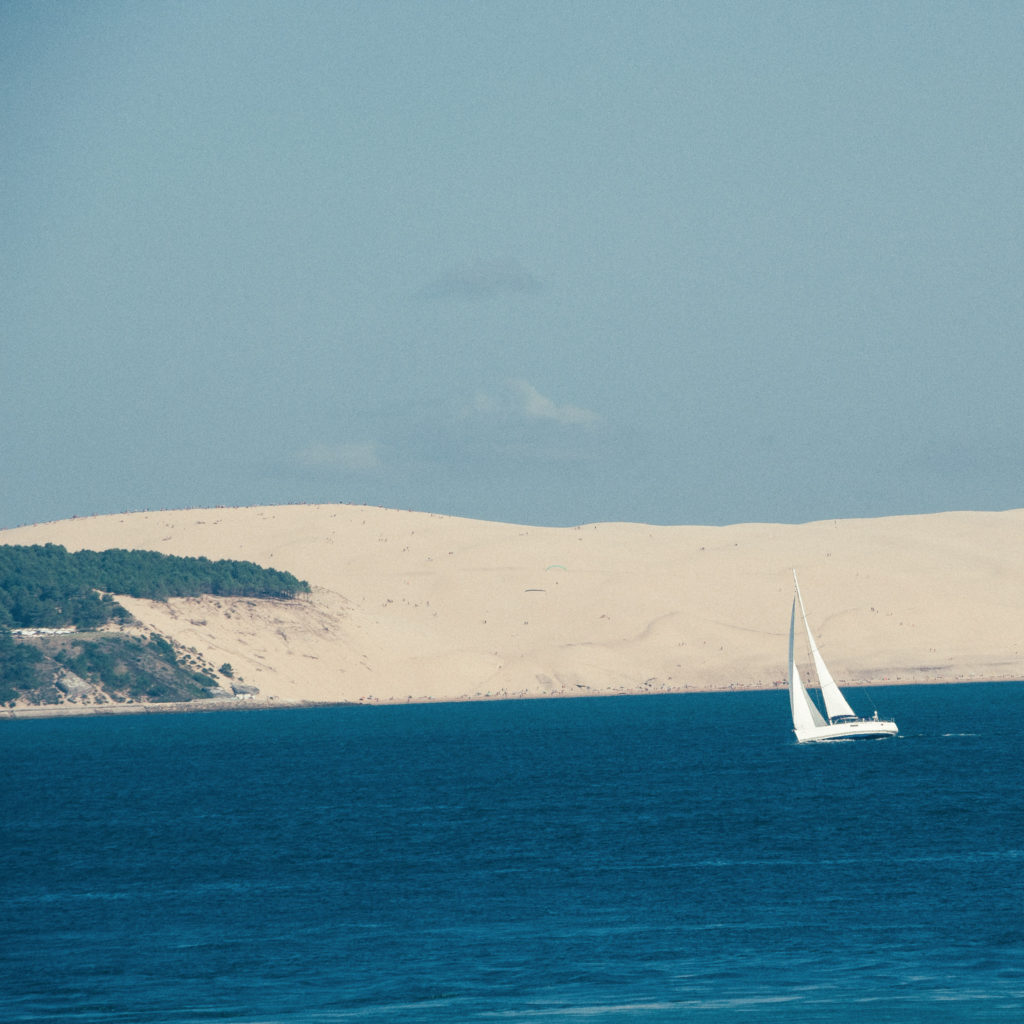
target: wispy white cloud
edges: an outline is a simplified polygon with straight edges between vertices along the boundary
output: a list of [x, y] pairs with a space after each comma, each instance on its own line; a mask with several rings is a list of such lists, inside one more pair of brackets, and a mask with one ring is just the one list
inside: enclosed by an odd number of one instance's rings
[[520, 379], [509, 383], [513, 393], [517, 397], [521, 414], [530, 419], [551, 420], [564, 425], [590, 425], [596, 422], [598, 418], [597, 414], [589, 410], [570, 404], [559, 405], [543, 394], [529, 382]]
[[473, 409], [476, 414], [488, 419], [511, 418], [532, 421], [548, 421], [567, 426], [593, 426], [600, 418], [595, 412], [569, 403], [559, 404], [539, 391], [534, 385], [523, 379], [516, 379], [507, 382], [499, 393], [479, 392], [474, 396]]
[[516, 260], [489, 260], [476, 262], [447, 271], [428, 283], [421, 291], [422, 298], [444, 300], [474, 300], [488, 298], [502, 294], [528, 293], [540, 290], [540, 281]]
[[307, 468], [333, 468], [361, 472], [371, 472], [382, 468], [377, 445], [371, 441], [367, 443], [352, 443], [330, 444], [318, 443], [308, 446], [296, 453], [296, 462]]

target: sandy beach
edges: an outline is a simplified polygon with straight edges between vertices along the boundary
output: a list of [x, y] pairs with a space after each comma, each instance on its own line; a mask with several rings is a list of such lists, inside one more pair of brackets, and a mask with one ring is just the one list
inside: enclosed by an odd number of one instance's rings
[[599, 523], [567, 528], [541, 528], [342, 504], [138, 512], [81, 518], [0, 531], [0, 543], [59, 543], [70, 549], [151, 549], [175, 555], [243, 559], [290, 572], [312, 584], [312, 595], [291, 602], [212, 598], [155, 601], [119, 599], [145, 626], [199, 652], [212, 666], [230, 662], [236, 676], [260, 690], [255, 704], [436, 701], [780, 687], [785, 676], [793, 575], [796, 568], [820, 649], [841, 686], [1024, 678], [1024, 511], [966, 512], [787, 525], [749, 524], [715, 527]]

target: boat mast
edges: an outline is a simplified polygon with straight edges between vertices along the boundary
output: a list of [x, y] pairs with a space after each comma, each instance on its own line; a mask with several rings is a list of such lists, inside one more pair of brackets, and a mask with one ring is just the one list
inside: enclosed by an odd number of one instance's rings
[[856, 718], [856, 715], [837, 686], [820, 653], [809, 625], [795, 569], [793, 572], [796, 597], [799, 604], [811, 654], [828, 717], [830, 721], [845, 718]]

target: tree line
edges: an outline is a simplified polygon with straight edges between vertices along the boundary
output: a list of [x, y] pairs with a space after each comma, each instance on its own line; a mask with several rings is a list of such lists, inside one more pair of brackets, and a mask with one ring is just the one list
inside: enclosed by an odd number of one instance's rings
[[131, 617], [110, 595], [121, 595], [159, 600], [200, 595], [286, 599], [310, 592], [309, 584], [284, 571], [264, 568], [251, 562], [174, 556], [153, 551], [117, 549], [69, 552], [63, 545], [52, 544], [38, 545], [0, 545], [0, 629], [76, 626], [79, 630], [95, 628], [109, 621]]

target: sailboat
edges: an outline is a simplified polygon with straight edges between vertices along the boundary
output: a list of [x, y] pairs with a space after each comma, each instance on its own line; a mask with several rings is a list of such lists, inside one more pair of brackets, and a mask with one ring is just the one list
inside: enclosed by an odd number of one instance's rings
[[[799, 743], [835, 740], [890, 737], [898, 735], [897, 723], [878, 719], [877, 710], [871, 719], [860, 718], [855, 714], [831, 675], [821, 656], [809, 626], [796, 574], [794, 569], [795, 596], [793, 601], [789, 639], [789, 691], [794, 732]], [[824, 716], [812, 699], [799, 673], [794, 655], [794, 637], [796, 625], [796, 612], [798, 603], [825, 706]]]

